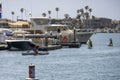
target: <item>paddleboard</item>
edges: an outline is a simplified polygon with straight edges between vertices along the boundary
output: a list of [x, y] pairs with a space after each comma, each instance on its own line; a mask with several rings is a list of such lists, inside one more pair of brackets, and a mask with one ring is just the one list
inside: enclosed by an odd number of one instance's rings
[[33, 52], [23, 52], [22, 55], [48, 55], [50, 53], [46, 52], [40, 52], [37, 54], [36, 54]]

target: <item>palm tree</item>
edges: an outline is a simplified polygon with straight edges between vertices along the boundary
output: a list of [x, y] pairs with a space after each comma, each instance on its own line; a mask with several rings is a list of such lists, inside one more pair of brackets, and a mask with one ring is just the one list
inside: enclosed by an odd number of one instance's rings
[[[89, 17], [91, 17], [91, 15], [92, 9], [90, 7], [89, 12]], [[89, 23], [91, 25], [89, 26], [93, 28], [91, 19]]]
[[48, 10], [49, 18], [51, 18], [50, 13], [51, 15], [51, 11], [49, 11]]
[[23, 14], [24, 8], [22, 8], [20, 9], [21, 13], [21, 19], [23, 19]]
[[87, 21], [89, 18], [89, 13], [87, 12], [85, 12], [85, 17]]
[[76, 18], [77, 19], [81, 20], [79, 19], [81, 19], [81, 15], [79, 13]]
[[57, 6], [55, 9], [57, 13], [57, 17], [58, 19], [58, 14], [59, 8]]
[[64, 16], [67, 20], [69, 18], [69, 14], [64, 14]]
[[91, 15], [92, 9], [90, 7], [89, 11], [91, 17]]
[[46, 13], [42, 13], [42, 16], [45, 17], [46, 17]]
[[80, 8], [81, 16], [83, 19], [84, 17], [84, 12], [83, 7], [81, 10]]
[[77, 13], [78, 15], [80, 11], [80, 10], [78, 8]]
[[15, 12], [13, 11], [11, 12], [12, 16], [12, 20], [13, 22]]
[[85, 7], [87, 13], [87, 11], [89, 8], [90, 7], [86, 6]]

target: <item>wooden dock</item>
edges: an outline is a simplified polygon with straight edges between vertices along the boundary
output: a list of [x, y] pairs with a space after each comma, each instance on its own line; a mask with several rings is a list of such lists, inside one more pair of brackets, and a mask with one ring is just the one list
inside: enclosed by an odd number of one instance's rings
[[75, 43], [77, 42], [73, 43], [75, 42], [71, 43], [61, 43], [61, 46], [65, 47], [63, 46], [68, 46], [70, 48], [78, 48], [82, 45], [79, 43]]

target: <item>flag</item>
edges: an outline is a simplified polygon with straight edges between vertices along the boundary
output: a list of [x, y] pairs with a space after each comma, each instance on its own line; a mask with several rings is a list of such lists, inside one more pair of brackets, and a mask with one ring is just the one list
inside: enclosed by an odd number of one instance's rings
[[2, 5], [1, 0], [0, 1], [0, 18], [2, 18]]
[[[2, 3], [0, 3], [0, 14], [2, 11]], [[1, 2], [1, 1], [0, 0], [0, 2]]]

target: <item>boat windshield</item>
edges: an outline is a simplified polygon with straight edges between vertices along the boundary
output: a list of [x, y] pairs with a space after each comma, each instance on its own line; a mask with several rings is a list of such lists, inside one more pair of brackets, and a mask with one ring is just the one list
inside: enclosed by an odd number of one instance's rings
[[31, 21], [38, 25], [45, 25], [49, 24], [50, 20], [47, 18], [31, 18]]
[[61, 31], [69, 29], [67, 25], [54, 24], [47, 26], [46, 29], [48, 31], [57, 31], [59, 28]]

